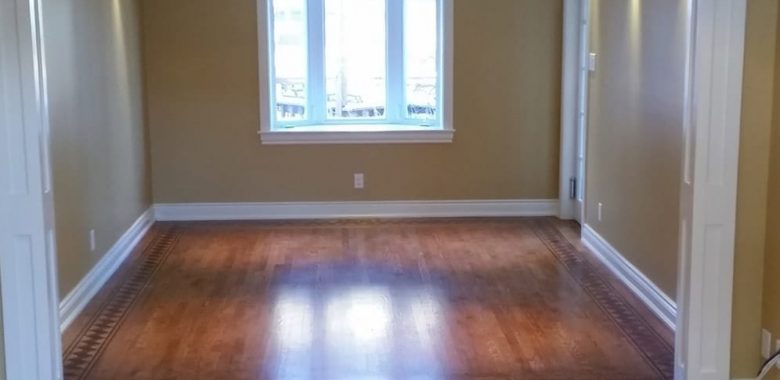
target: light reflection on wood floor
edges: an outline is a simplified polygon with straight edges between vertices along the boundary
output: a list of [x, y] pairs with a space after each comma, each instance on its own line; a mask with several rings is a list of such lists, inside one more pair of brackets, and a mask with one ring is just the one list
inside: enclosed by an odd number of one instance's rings
[[[147, 285], [88, 373], [87, 379], [447, 379], [455, 378], [516, 379], [664, 379], [648, 357], [620, 324], [582, 286], [542, 240], [534, 226], [538, 219], [365, 223], [306, 224], [218, 223], [159, 225], [155, 229], [176, 227], [179, 241]], [[671, 334], [613, 278], [609, 279], [615, 297], [620, 297], [648, 323], [637, 327], [652, 329], [661, 347], [671, 346]], [[73, 342], [110, 295], [107, 287], [65, 335], [66, 346]], [[576, 246], [578, 231], [573, 224], [542, 219]], [[108, 287], [117, 285], [134, 270], [129, 263]], [[609, 276], [591, 257], [587, 258], [601, 276]]]

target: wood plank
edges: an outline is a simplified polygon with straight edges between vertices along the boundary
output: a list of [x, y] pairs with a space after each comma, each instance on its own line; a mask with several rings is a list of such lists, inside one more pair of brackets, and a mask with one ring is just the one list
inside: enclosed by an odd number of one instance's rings
[[[90, 363], [87, 370], [72, 369], [67, 379], [343, 379], [470, 378], [577, 379], [668, 379], [673, 335], [588, 253], [579, 246], [577, 225], [546, 218], [522, 219], [469, 219], [389, 221], [158, 223], [146, 240], [145, 251], [135, 255], [65, 335], [66, 363], [74, 363], [75, 347], [89, 342], [87, 331], [96, 317], [116, 306], [117, 290], [139, 270], [148, 269], [147, 257], [164, 257], [138, 291], [119, 324], [108, 333], [96, 356], [81, 355]], [[166, 239], [176, 242], [170, 247], [157, 244]]]

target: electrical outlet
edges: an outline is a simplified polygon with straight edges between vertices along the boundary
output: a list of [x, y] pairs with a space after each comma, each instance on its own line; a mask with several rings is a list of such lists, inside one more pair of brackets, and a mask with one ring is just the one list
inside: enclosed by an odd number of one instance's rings
[[767, 330], [763, 328], [761, 338], [761, 353], [764, 359], [768, 359], [771, 354], [772, 338], [772, 333]]
[[597, 68], [597, 63], [598, 55], [595, 53], [590, 53], [588, 57], [588, 70], [591, 72], [595, 72]]
[[89, 233], [89, 237], [90, 247], [91, 252], [94, 252], [96, 249], [96, 233], [94, 229], [91, 229]]
[[362, 173], [355, 173], [354, 176], [354, 188], [357, 189], [364, 189], [365, 184], [364, 179], [364, 174]]
[[603, 219], [603, 203], [598, 203], [597, 217], [599, 222], [601, 222]]

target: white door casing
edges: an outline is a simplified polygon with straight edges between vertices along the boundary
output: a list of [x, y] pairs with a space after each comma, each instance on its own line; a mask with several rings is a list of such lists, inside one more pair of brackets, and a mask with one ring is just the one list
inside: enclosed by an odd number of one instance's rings
[[576, 166], [576, 130], [573, 126], [577, 119], [577, 78], [580, 64], [577, 56], [579, 36], [578, 21], [580, 14], [579, 0], [564, 0], [563, 26], [562, 73], [561, 120], [560, 182], [559, 187], [559, 218], [564, 219], [575, 219], [575, 200], [571, 196], [573, 181], [576, 176], [575, 170]]
[[585, 204], [587, 176], [586, 172], [587, 138], [590, 70], [589, 60], [590, 50], [590, 0], [580, 0], [578, 55], [579, 60], [577, 117], [576, 126], [576, 145], [575, 176], [576, 180], [575, 218], [581, 225], [585, 224]]
[[590, 7], [589, 0], [564, 0], [563, 61], [561, 111], [561, 125], [560, 186], [560, 210], [559, 215], [561, 219], [574, 219], [584, 225], [586, 152], [587, 130], [589, 68], [588, 64], [589, 46], [589, 17]]
[[6, 375], [7, 380], [41, 380], [62, 379], [57, 307], [56, 268], [54, 249], [53, 206], [48, 153], [48, 128], [45, 93], [45, 76], [41, 38], [40, 7], [38, 0], [0, 0], [0, 277], [2, 293]]
[[[730, 348], [737, 177], [746, 13], [746, 0], [688, 0], [689, 27], [686, 87], [683, 101], [685, 105], [684, 142], [680, 219], [680, 245], [677, 301], [678, 309], [675, 348], [675, 379], [704, 380], [730, 378]], [[564, 66], [562, 108], [562, 146], [561, 163], [561, 217], [581, 220], [584, 216], [586, 142], [588, 80], [589, 0], [564, 0], [564, 50]], [[568, 180], [578, 173], [582, 175], [575, 205], [569, 199]], [[573, 49], [577, 49], [580, 75], [575, 85], [572, 71]], [[569, 24], [577, 12], [581, 16], [579, 33]], [[578, 112], [570, 102], [576, 97]], [[574, 123], [573, 112], [580, 118]]]
[[678, 315], [675, 357], [676, 379], [701, 380], [727, 380], [730, 376], [731, 324], [736, 199], [746, 15], [746, 0], [690, 0], [689, 66], [685, 99], [684, 155], [681, 197], [680, 258], [677, 304]]

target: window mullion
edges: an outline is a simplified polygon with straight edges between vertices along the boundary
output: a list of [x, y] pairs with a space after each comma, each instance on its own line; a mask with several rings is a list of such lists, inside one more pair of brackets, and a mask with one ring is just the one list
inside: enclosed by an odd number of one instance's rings
[[451, 128], [451, 125], [444, 126], [445, 122], [449, 123], [451, 118], [452, 95], [451, 90], [445, 90], [445, 88], [451, 88], [453, 79], [452, 74], [452, 32], [452, 14], [453, 0], [437, 0], [437, 46], [436, 51], [437, 73], [438, 77], [437, 84], [436, 122], [442, 125], [446, 128]]
[[275, 52], [276, 47], [275, 40], [275, 24], [273, 0], [265, 0], [268, 2], [262, 3], [258, 3], [258, 6], [264, 5], [264, 9], [267, 13], [267, 26], [265, 29], [267, 36], [266, 40], [268, 53], [267, 62], [268, 73], [260, 73], [267, 75], [267, 86], [264, 90], [266, 91], [268, 98], [267, 100], [268, 112], [269, 124], [268, 128], [272, 129], [276, 128], [277, 122], [277, 95], [276, 90], [277, 82], [275, 70], [275, 65], [276, 61]]
[[406, 119], [405, 92], [405, 87], [404, 30], [404, 0], [386, 0], [387, 7], [387, 101], [385, 114], [388, 122], [395, 123], [401, 123]]
[[325, 121], [327, 112], [326, 98], [324, 44], [325, 46], [324, 15], [324, 0], [307, 0], [308, 36], [308, 64], [308, 118], [311, 123], [321, 123]]

